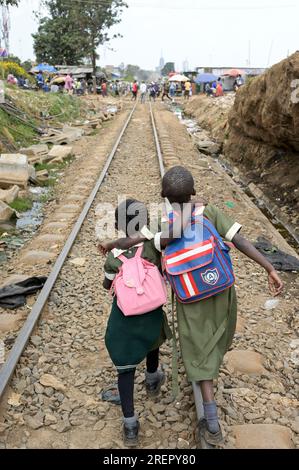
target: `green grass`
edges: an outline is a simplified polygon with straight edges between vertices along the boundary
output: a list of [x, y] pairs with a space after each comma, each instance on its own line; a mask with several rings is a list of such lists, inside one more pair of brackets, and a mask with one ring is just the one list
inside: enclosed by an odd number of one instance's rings
[[33, 204], [33, 201], [29, 198], [17, 198], [15, 201], [8, 205], [10, 206], [10, 207], [18, 212], [24, 212], [31, 209]]
[[[24, 91], [17, 88], [7, 88], [6, 93], [7, 99], [11, 99], [14, 106], [26, 113], [26, 121], [39, 128], [47, 125], [52, 126], [56, 124], [67, 122], [71, 122], [84, 116], [85, 114], [84, 102], [77, 97], [59, 94], [28, 91]], [[16, 149], [23, 147], [27, 147], [37, 142], [39, 137], [38, 133], [31, 127], [25, 123], [21, 122], [11, 115], [7, 113], [4, 109], [0, 109], [0, 148], [3, 141], [2, 150], [6, 150], [4, 146], [8, 143]]]
[[61, 163], [57, 163], [51, 164], [51, 162], [47, 163], [39, 163], [35, 165], [35, 170], [38, 171], [47, 170], [49, 173], [55, 171], [63, 169], [67, 167], [74, 159], [72, 156], [67, 158]]
[[55, 177], [51, 177], [47, 179], [47, 180], [39, 182], [39, 185], [42, 187], [52, 187], [56, 185], [57, 183], [57, 179]]
[[[37, 135], [32, 127], [27, 126], [16, 119], [12, 116], [7, 114], [3, 109], [0, 109], [0, 141], [2, 136], [3, 137], [11, 143], [17, 147], [29, 146], [36, 142]], [[9, 139], [7, 139], [7, 131], [12, 138], [11, 142], [9, 137]]]

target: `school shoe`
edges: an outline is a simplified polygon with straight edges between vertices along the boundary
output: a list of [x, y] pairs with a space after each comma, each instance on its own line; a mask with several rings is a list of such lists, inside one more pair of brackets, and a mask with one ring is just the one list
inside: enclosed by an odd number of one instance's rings
[[165, 383], [166, 381], [166, 375], [164, 371], [162, 370], [158, 370], [158, 379], [154, 382], [145, 382], [147, 395], [150, 398], [155, 398], [159, 396], [161, 388]]
[[123, 427], [123, 441], [125, 446], [128, 447], [137, 447], [139, 442], [139, 438], [138, 440], [139, 434], [140, 424], [138, 420], [135, 425], [130, 425], [124, 424]]
[[220, 429], [216, 434], [212, 433], [208, 430], [207, 423], [206, 419], [204, 417], [198, 424], [197, 429], [199, 439], [203, 437], [207, 444], [211, 445], [212, 446], [216, 446], [222, 444], [224, 440], [223, 437], [221, 427], [220, 428]]

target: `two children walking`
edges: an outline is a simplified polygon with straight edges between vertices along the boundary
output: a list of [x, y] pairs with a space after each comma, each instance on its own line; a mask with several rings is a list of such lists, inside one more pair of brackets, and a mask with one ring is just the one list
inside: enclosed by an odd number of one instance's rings
[[[231, 219], [214, 206], [207, 204], [198, 204], [190, 209], [191, 218], [184, 215], [183, 206], [191, 203], [192, 196], [196, 195], [194, 180], [191, 173], [183, 167], [174, 167], [165, 174], [162, 185], [162, 197], [167, 198], [171, 205], [176, 205], [176, 211], [170, 215], [171, 231], [166, 225], [164, 231], [154, 235], [144, 228], [148, 223], [145, 205], [131, 200], [126, 201], [125, 206], [127, 213], [138, 215], [141, 222], [134, 233], [128, 233], [128, 226], [133, 218], [126, 217], [125, 227], [117, 227], [126, 233], [127, 237], [113, 242], [101, 244], [101, 250], [105, 252], [110, 251], [105, 267], [105, 277], [104, 286], [109, 290], [116, 274], [122, 271], [122, 263], [119, 257], [120, 253], [129, 258], [141, 252], [138, 244], [142, 245], [142, 258], [161, 269], [161, 252], [166, 248], [164, 262], [167, 274], [177, 299], [177, 311], [180, 345], [187, 376], [190, 381], [199, 383], [202, 391], [206, 424], [205, 438], [211, 445], [217, 445], [223, 440], [218, 418], [217, 407], [214, 396], [214, 381], [219, 377], [219, 370], [225, 354], [231, 346], [235, 332], [237, 317], [237, 299], [232, 277], [228, 280], [231, 267], [227, 247], [222, 241], [232, 242], [237, 249], [263, 267], [268, 273], [270, 290], [273, 295], [278, 295], [282, 290], [282, 283], [273, 266], [255, 249], [253, 245], [240, 235], [241, 225]], [[147, 367], [145, 382], [149, 395], [158, 394], [165, 377], [158, 367], [159, 359], [159, 347], [170, 334], [166, 318], [161, 307], [143, 315], [126, 317], [117, 305], [117, 298], [114, 299], [106, 335], [106, 344], [110, 355], [119, 373], [119, 391], [124, 417], [124, 444], [136, 446], [139, 428], [138, 419], [134, 412], [133, 400], [134, 378], [136, 366], [146, 359]], [[119, 221], [119, 209], [115, 214]], [[179, 228], [180, 236], [175, 238]], [[201, 224], [202, 231], [196, 230]], [[144, 217], [140, 219], [140, 213], [144, 213]], [[136, 210], [132, 210], [132, 203]]]

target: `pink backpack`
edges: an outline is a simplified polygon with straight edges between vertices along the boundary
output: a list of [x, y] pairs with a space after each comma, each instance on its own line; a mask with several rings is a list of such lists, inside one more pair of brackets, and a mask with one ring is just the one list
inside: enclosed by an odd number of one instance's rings
[[141, 257], [143, 246], [138, 248], [134, 257], [129, 259], [122, 255], [117, 258], [123, 263], [113, 283], [112, 289], [117, 297], [117, 302], [118, 306], [125, 316], [135, 316], [148, 313], [164, 305], [167, 301], [167, 291], [165, 283], [157, 267]]

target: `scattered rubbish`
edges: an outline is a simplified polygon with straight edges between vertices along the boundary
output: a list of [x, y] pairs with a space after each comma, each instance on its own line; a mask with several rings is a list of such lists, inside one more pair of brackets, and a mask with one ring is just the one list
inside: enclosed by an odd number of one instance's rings
[[277, 299], [271, 299], [267, 300], [264, 306], [264, 309], [267, 310], [271, 310], [275, 309], [279, 304], [281, 302]]
[[[16, 224], [16, 229], [28, 232], [32, 232], [36, 230], [41, 224], [43, 219], [42, 208], [42, 203], [36, 201], [34, 201], [31, 209], [20, 214]], [[33, 187], [31, 191], [32, 193], [33, 189]]]
[[40, 277], [35, 277], [29, 278], [23, 281], [0, 288], [0, 307], [10, 309], [16, 309], [25, 305], [26, 303], [26, 296], [31, 295], [42, 289], [48, 278], [42, 276]]
[[272, 245], [270, 241], [263, 237], [258, 237], [257, 241], [254, 245], [258, 251], [259, 251], [269, 260], [276, 270], [281, 271], [294, 271], [299, 272], [299, 259], [293, 256], [283, 252], [276, 247]]
[[114, 114], [115, 114], [119, 111], [118, 110], [117, 106], [111, 106], [107, 108], [107, 113]]
[[235, 203], [230, 201], [226, 201], [228, 202], [225, 202], [225, 204], [228, 208], [232, 209], [235, 208]]

